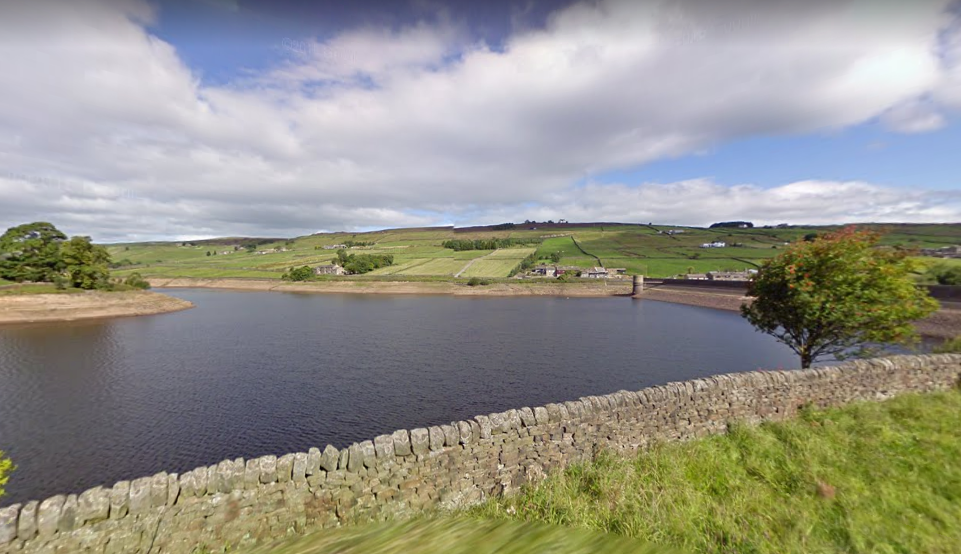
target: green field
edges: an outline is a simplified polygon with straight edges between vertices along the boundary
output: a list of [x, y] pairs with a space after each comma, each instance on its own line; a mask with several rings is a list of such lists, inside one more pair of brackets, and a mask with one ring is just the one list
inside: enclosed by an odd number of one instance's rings
[[[147, 277], [261, 278], [276, 279], [289, 267], [329, 263], [337, 253], [321, 247], [352, 241], [374, 242], [374, 246], [354, 247], [350, 252], [394, 255], [395, 265], [371, 272], [371, 276], [424, 277], [449, 278], [463, 270], [471, 260], [478, 259], [460, 277], [506, 278], [519, 261], [532, 252], [532, 248], [511, 248], [494, 251], [455, 251], [441, 247], [442, 241], [454, 239], [507, 238], [544, 239], [535, 251], [545, 262], [554, 251], [561, 254], [560, 264], [585, 268], [598, 265], [627, 268], [629, 274], [643, 274], [650, 277], [667, 277], [690, 272], [751, 269], [809, 233], [822, 233], [838, 227], [809, 227], [730, 229], [711, 229], [654, 225], [599, 225], [578, 227], [537, 225], [536, 230], [521, 224], [510, 230], [493, 231], [488, 229], [464, 231], [451, 228], [398, 229], [364, 233], [329, 233], [259, 244], [256, 249], [287, 248], [286, 252], [254, 254], [232, 248], [245, 243], [248, 239], [219, 239], [215, 241], [193, 241], [193, 245], [180, 243], [143, 243], [108, 245], [115, 262], [125, 263], [116, 271], [119, 276], [136, 270]], [[908, 248], [935, 247], [961, 243], [961, 224], [905, 225], [870, 226], [887, 230], [883, 243]], [[728, 248], [700, 248], [701, 244], [717, 240], [728, 242]], [[668, 229], [683, 231], [676, 234], [667, 234]]]

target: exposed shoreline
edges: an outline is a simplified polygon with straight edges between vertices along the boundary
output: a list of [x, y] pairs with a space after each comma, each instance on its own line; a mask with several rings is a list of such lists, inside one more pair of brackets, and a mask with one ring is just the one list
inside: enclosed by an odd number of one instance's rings
[[228, 290], [350, 294], [402, 294], [476, 296], [545, 296], [590, 297], [625, 296], [630, 295], [632, 288], [631, 280], [593, 280], [589, 282], [566, 283], [529, 281], [514, 283], [499, 282], [488, 285], [472, 287], [462, 283], [418, 281], [377, 281], [367, 280], [345, 281], [303, 282], [298, 283], [265, 280], [176, 278], [168, 279], [150, 278], [149, 282], [155, 288], [204, 288]]
[[93, 291], [84, 293], [68, 294], [39, 294], [4, 296], [0, 297], [0, 325], [81, 320], [150, 315], [180, 311], [194, 307], [191, 302], [155, 292], [143, 291], [108, 292]]
[[[741, 305], [750, 302], [750, 298], [736, 291], [718, 291], [706, 292], [702, 290], [695, 291], [678, 287], [657, 287], [644, 290], [637, 298], [668, 302], [738, 312]], [[961, 335], [961, 309], [956, 304], [942, 303], [942, 307], [939, 311], [925, 319], [915, 322], [915, 326], [922, 337], [938, 339], [949, 339]]]

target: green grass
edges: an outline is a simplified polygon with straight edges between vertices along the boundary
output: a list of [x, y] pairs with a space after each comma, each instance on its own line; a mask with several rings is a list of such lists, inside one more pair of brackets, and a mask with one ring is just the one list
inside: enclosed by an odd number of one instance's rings
[[697, 553], [954, 553], [961, 541], [961, 392], [903, 396], [883, 403], [865, 403], [828, 411], [805, 410], [797, 421], [764, 424], [755, 428], [736, 426], [727, 434], [686, 443], [664, 444], [630, 458], [603, 452], [593, 463], [574, 466], [515, 497], [490, 501], [473, 511], [475, 516], [539, 522], [613, 533]]
[[591, 554], [601, 552], [609, 554], [649, 554], [674, 552], [663, 548], [655, 548], [635, 540], [603, 533], [571, 529], [535, 523], [496, 521], [481, 521], [464, 518], [443, 518], [439, 519], [419, 519], [401, 523], [383, 523], [320, 531], [300, 539], [269, 544], [255, 549], [251, 554], [395, 554]]
[[[374, 246], [353, 249], [358, 252], [394, 255], [396, 265], [373, 272], [380, 276], [400, 276], [449, 277], [462, 269], [470, 260], [490, 255], [476, 269], [472, 266], [465, 276], [504, 277], [503, 264], [485, 263], [491, 260], [521, 259], [531, 252], [531, 248], [454, 252], [440, 245], [447, 239], [509, 238], [536, 239], [551, 235], [568, 235], [544, 239], [536, 249], [537, 256], [545, 260], [553, 252], [561, 252], [561, 264], [587, 268], [598, 264], [597, 257], [606, 267], [626, 267], [631, 274], [641, 273], [651, 277], [666, 277], [686, 273], [689, 267], [697, 272], [749, 268], [779, 253], [786, 242], [799, 240], [809, 233], [822, 233], [838, 227], [803, 227], [779, 229], [709, 229], [669, 226], [623, 225], [616, 226], [538, 228], [533, 230], [521, 225], [513, 230], [457, 232], [450, 228], [400, 229], [363, 233], [335, 233], [298, 237], [288, 244], [283, 241], [257, 246], [261, 250], [284, 246], [290, 251], [259, 255], [242, 251], [226, 255], [206, 256], [206, 252], [232, 250], [232, 245], [246, 242], [241, 239], [226, 241], [231, 244], [211, 244], [197, 241], [195, 246], [183, 246], [179, 243], [144, 243], [111, 245], [108, 249], [115, 261], [129, 260], [133, 264], [118, 271], [120, 276], [136, 270], [147, 277], [263, 278], [276, 279], [289, 267], [327, 263], [335, 256], [335, 251], [315, 248], [349, 240], [375, 242]], [[914, 248], [942, 246], [961, 243], [961, 225], [911, 225], [876, 226], [890, 231], [883, 243]], [[700, 243], [721, 240], [742, 246], [720, 249], [701, 249]], [[683, 233], [671, 235], [656, 232], [683, 228]]]

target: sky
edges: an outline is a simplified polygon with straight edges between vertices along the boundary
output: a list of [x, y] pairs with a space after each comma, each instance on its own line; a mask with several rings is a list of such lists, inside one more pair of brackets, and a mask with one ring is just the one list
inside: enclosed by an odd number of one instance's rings
[[49, 221], [68, 234], [88, 235], [100, 242], [194, 239], [221, 236], [289, 237], [321, 232], [556, 219], [702, 225], [737, 219], [762, 224], [831, 224], [861, 222], [961, 222], [961, 1], [730, 0], [492, 0], [488, 2], [245, 0], [6, 0], [0, 4], [0, 229], [31, 221]]

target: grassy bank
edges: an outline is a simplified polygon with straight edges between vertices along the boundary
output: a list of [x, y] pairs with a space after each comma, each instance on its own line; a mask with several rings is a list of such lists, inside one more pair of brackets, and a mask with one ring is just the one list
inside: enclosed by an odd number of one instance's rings
[[961, 401], [961, 392], [905, 396], [883, 403], [865, 403], [837, 410], [807, 411], [796, 421], [751, 427], [736, 427], [728, 434], [682, 444], [665, 444], [631, 458], [602, 453], [592, 464], [575, 466], [514, 498], [492, 501], [474, 511], [476, 516], [543, 522], [615, 533], [692, 552], [715, 553], [956, 552], [961, 540]]

